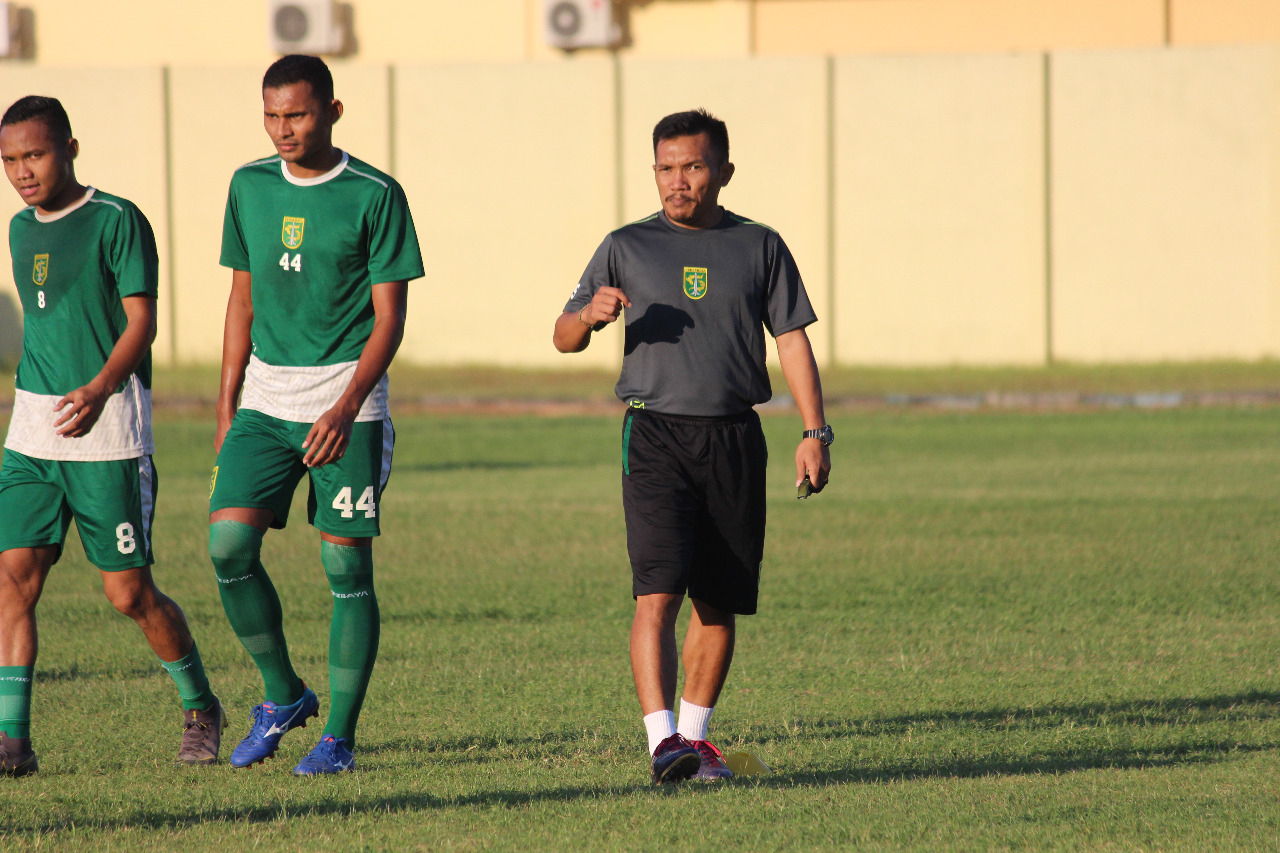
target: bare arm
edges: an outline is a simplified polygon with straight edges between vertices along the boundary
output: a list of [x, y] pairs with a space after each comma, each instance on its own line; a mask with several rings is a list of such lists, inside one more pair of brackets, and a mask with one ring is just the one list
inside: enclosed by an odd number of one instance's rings
[[54, 408], [62, 413], [53, 426], [58, 434], [65, 437], [78, 438], [88, 434], [99, 419], [110, 396], [140, 364], [156, 337], [156, 301], [150, 295], [125, 296], [122, 301], [126, 319], [126, 327], [99, 373], [87, 384], [70, 392], [57, 401]]
[[631, 303], [621, 289], [606, 286], [600, 288], [589, 303], [579, 312], [565, 311], [557, 318], [553, 335], [553, 343], [558, 351], [564, 353], [574, 353], [584, 351], [589, 344], [591, 331], [602, 329], [606, 324], [616, 322], [619, 318], [623, 307], [630, 307]]
[[318, 467], [342, 458], [349, 444], [353, 424], [365, 400], [387, 370], [403, 338], [407, 312], [407, 281], [397, 281], [375, 284], [372, 288], [372, 300], [375, 316], [373, 329], [364, 347], [349, 385], [337, 402], [314, 423], [302, 445], [307, 451], [302, 461], [310, 467]]
[[251, 274], [247, 271], [235, 270], [233, 274], [224, 327], [224, 339], [219, 393], [216, 409], [217, 422], [214, 446], [215, 454], [219, 452], [226, 434], [236, 413], [252, 348], [251, 331], [253, 316]]
[[[811, 345], [804, 328], [784, 333], [776, 338], [779, 359], [786, 382], [800, 412], [805, 430], [818, 429], [826, 424], [819, 374]], [[797, 486], [808, 475], [816, 491], [826, 486], [831, 466], [829, 449], [816, 438], [802, 438], [796, 452]]]

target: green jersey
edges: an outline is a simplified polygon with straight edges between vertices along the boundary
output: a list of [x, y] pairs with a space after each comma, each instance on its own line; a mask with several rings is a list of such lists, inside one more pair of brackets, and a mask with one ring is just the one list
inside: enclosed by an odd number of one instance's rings
[[158, 259], [153, 230], [143, 214], [131, 201], [90, 188], [79, 202], [46, 217], [30, 206], [12, 217], [9, 235], [13, 272], [24, 314], [23, 349], [16, 376], [15, 406], [5, 446], [37, 458], [71, 460], [106, 460], [131, 458], [151, 453], [150, 410], [151, 357], [148, 351], [137, 371], [112, 395], [99, 421], [87, 437], [72, 439], [57, 437], [53, 430], [53, 402], [90, 381], [101, 371], [128, 323], [122, 299], [129, 296], [157, 297]]
[[[379, 283], [415, 279], [425, 272], [409, 207], [402, 188], [392, 177], [345, 153], [332, 171], [312, 179], [295, 178], [277, 155], [242, 166], [232, 178], [224, 221], [221, 265], [251, 273], [253, 316], [251, 335], [253, 349], [241, 405], [287, 420], [312, 420], [332, 405], [342, 393], [371, 333], [374, 320], [371, 286]], [[360, 420], [379, 419], [383, 413], [372, 410], [361, 414]], [[384, 386], [370, 398], [386, 394]]]

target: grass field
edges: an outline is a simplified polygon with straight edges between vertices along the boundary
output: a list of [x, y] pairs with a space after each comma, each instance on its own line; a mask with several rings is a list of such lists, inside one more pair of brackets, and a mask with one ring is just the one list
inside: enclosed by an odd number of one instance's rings
[[[320, 733], [314, 726], [286, 737], [280, 757], [252, 770], [172, 767], [179, 720], [174, 692], [131, 623], [111, 611], [75, 542], [50, 579], [43, 602], [33, 732], [43, 765], [39, 776], [0, 784], [0, 848], [561, 850], [748, 849], [1273, 849], [1280, 845], [1280, 505], [1280, 408], [1072, 413], [835, 412], [834, 485], [805, 503], [793, 499], [794, 416], [765, 418], [774, 454], [761, 615], [742, 621], [736, 664], [711, 729], [722, 748], [756, 751], [775, 772], [719, 786], [652, 787], [625, 652], [631, 607], [619, 494], [618, 418], [403, 415], [377, 555], [383, 646], [360, 730], [359, 773], [302, 781], [288, 772]], [[156, 425], [161, 486], [156, 535], [160, 584], [186, 608], [214, 683], [234, 717], [228, 740], [242, 736], [261, 683], [225, 621], [204, 547], [211, 426], [203, 416], [165, 416]], [[268, 535], [264, 560], [281, 591], [295, 662], [323, 699], [328, 598], [301, 492], [289, 530]]]

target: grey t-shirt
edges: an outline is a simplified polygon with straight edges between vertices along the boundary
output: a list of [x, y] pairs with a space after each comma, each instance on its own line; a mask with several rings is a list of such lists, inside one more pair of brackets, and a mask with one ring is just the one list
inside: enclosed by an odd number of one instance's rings
[[632, 303], [625, 311], [625, 340], [622, 370], [615, 392], [626, 404], [662, 413], [708, 417], [737, 415], [772, 398], [766, 366], [765, 328], [775, 337], [817, 321], [793, 257], [778, 233], [767, 227], [725, 211], [720, 225], [709, 229], [688, 229], [674, 225], [660, 212], [608, 234], [597, 250], [565, 310], [579, 312], [603, 285], [621, 289]]

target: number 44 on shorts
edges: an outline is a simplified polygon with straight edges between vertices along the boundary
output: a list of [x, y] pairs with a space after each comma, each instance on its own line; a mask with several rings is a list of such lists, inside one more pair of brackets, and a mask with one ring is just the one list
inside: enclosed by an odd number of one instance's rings
[[377, 513], [373, 487], [369, 486], [362, 492], [358, 500], [353, 505], [352, 500], [352, 487], [346, 486], [339, 491], [332, 504], [332, 508], [340, 511], [343, 518], [354, 518], [354, 511], [363, 511], [365, 518], [375, 518]]

